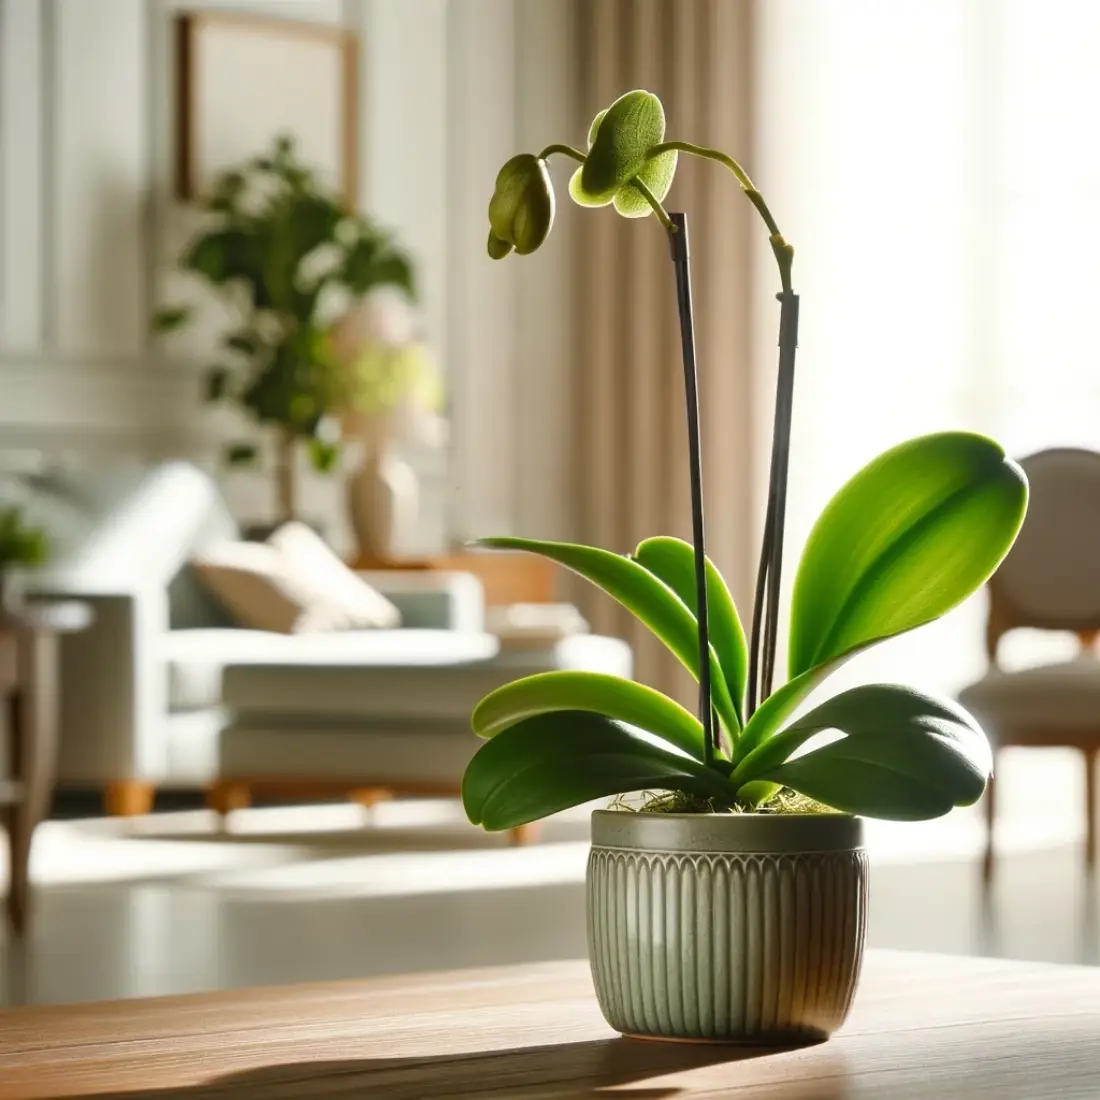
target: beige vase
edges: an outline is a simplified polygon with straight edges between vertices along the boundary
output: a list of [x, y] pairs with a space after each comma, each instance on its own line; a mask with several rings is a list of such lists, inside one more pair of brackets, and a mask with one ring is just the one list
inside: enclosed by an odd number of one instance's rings
[[862, 821], [845, 815], [668, 814], [596, 811], [592, 820], [593, 842], [587, 872], [588, 939], [593, 977], [600, 1007], [611, 1026], [624, 1034], [652, 1038], [773, 1045], [820, 1041], [839, 1027], [848, 1013], [857, 985], [864, 944], [868, 887], [867, 858], [862, 846]]
[[414, 536], [419, 514], [419, 486], [416, 474], [410, 465], [395, 454], [387, 443], [374, 446], [365, 446], [363, 460], [350, 478], [347, 486], [349, 514], [361, 555], [379, 559], [392, 559], [398, 556]]

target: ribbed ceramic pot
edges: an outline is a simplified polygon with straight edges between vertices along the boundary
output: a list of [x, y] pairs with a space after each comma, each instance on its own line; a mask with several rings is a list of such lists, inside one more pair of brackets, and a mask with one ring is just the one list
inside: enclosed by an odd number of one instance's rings
[[822, 1040], [844, 1021], [856, 989], [863, 953], [868, 889], [868, 870], [860, 819], [838, 814], [777, 815], [727, 814], [700, 815], [595, 811], [592, 820], [593, 843], [587, 870], [588, 941], [593, 978], [601, 1010], [612, 1027], [624, 1034], [652, 1038], [779, 1045]]

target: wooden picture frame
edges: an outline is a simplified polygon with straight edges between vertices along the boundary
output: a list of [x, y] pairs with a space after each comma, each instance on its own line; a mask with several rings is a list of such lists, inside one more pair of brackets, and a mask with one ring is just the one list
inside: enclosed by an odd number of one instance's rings
[[295, 137], [301, 159], [344, 196], [351, 208], [358, 208], [358, 39], [353, 30], [228, 11], [200, 11], [182, 13], [176, 19], [176, 189], [179, 199], [192, 200], [202, 195], [213, 174], [267, 149], [280, 132]]

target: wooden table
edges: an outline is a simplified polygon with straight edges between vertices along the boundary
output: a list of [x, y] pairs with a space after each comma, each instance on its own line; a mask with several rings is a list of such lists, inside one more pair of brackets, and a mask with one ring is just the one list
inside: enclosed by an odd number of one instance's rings
[[8, 837], [10, 882], [6, 906], [11, 927], [20, 935], [24, 930], [29, 906], [29, 860], [34, 830], [50, 809], [56, 764], [59, 693], [58, 663], [59, 635], [87, 629], [94, 617], [90, 605], [77, 601], [27, 603], [14, 610], [0, 610], [0, 696], [6, 701], [9, 754], [8, 779], [0, 781], [0, 819]]
[[351, 562], [352, 569], [361, 570], [420, 570], [467, 572], [476, 575], [482, 583], [487, 607], [519, 603], [551, 603], [557, 599], [558, 567], [548, 560], [531, 554], [485, 550], [458, 550], [427, 557], [384, 559], [362, 556]]
[[555, 963], [463, 972], [61, 1007], [30, 1008], [0, 1015], [0, 1100], [40, 1100], [57, 1097], [155, 1097], [159, 1100], [270, 1100], [490, 1098], [544, 1098], [620, 1096], [634, 1100], [742, 1096], [756, 1100], [954, 1100], [1065, 1100], [1100, 1096], [1100, 970], [872, 951], [853, 1015], [841, 1033], [825, 1045], [783, 1052], [624, 1040], [614, 1035], [599, 1016], [585, 962]]

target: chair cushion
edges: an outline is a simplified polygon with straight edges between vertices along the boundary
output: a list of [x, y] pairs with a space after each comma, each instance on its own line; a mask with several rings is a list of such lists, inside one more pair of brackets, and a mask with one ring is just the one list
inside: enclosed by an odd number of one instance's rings
[[264, 683], [269, 685], [296, 669], [309, 669], [331, 665], [350, 669], [354, 673], [370, 666], [446, 665], [483, 660], [497, 652], [497, 642], [491, 635], [445, 630], [385, 630], [351, 631], [328, 634], [291, 635], [231, 628], [168, 631], [163, 637], [162, 652], [168, 672], [170, 706], [175, 711], [199, 709], [219, 705], [223, 698], [223, 671], [232, 664], [239, 674], [253, 664], [266, 669]]
[[[625, 642], [607, 637], [580, 635], [567, 638], [544, 650], [497, 651], [496, 639], [488, 635], [458, 635], [464, 650], [448, 659], [446, 648], [433, 631], [399, 631], [401, 644], [374, 654], [371, 660], [364, 651], [312, 648], [309, 662], [296, 662], [288, 648], [286, 661], [240, 663], [225, 669], [224, 700], [239, 715], [246, 711], [264, 715], [342, 716], [377, 719], [451, 720], [467, 730], [470, 711], [485, 694], [521, 676], [558, 669], [575, 669], [631, 676], [631, 650]], [[418, 636], [438, 646], [433, 652], [429, 645], [416, 641]], [[308, 639], [328, 642], [336, 635]]]
[[993, 741], [1001, 734], [1020, 731], [1039, 736], [1049, 733], [1052, 739], [1061, 734], [1095, 731], [1100, 739], [1100, 661], [1088, 654], [1074, 660], [1009, 672], [994, 670], [959, 694], [960, 702], [977, 717]]

